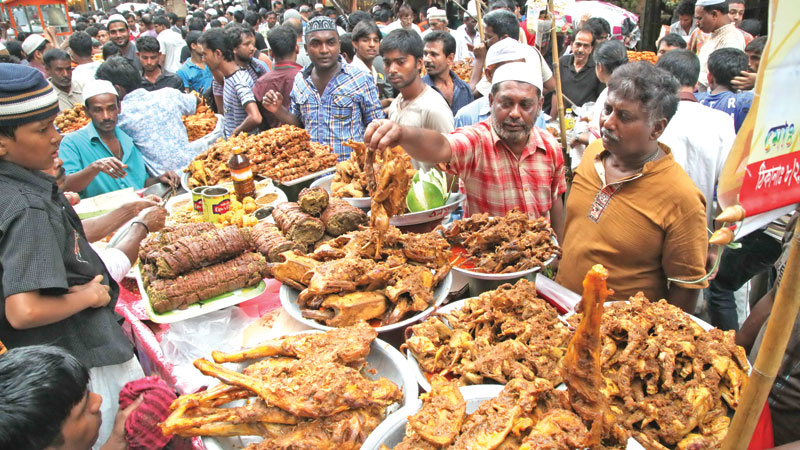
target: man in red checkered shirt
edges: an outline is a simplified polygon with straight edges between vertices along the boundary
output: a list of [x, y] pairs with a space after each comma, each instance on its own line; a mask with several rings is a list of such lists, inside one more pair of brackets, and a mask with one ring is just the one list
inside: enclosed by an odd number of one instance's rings
[[491, 113], [490, 119], [445, 135], [429, 130], [401, 126], [388, 120], [375, 121], [368, 126], [364, 139], [370, 148], [382, 148], [400, 144], [413, 159], [429, 163], [446, 163], [450, 173], [458, 176], [465, 183], [467, 198], [467, 214], [488, 213], [492, 216], [503, 216], [509, 211], [515, 208], [533, 217], [548, 216], [557, 235], [561, 236], [564, 223], [562, 195], [566, 190], [563, 154], [555, 139], [546, 131], [535, 128], [534, 124], [542, 105], [541, 91], [542, 87], [541, 73], [525, 62], [503, 64], [493, 75], [490, 97]]

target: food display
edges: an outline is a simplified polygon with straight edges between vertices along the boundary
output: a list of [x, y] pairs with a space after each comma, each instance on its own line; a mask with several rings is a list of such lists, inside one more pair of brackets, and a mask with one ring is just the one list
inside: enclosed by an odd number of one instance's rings
[[329, 200], [328, 194], [324, 189], [317, 187], [313, 188], [303, 188], [298, 195], [298, 200], [297, 202], [301, 210], [306, 213], [313, 215], [318, 216], [327, 208]]
[[228, 161], [233, 153], [233, 147], [241, 147], [252, 165], [254, 174], [284, 183], [335, 166], [337, 158], [330, 147], [311, 141], [307, 130], [289, 125], [268, 130], [256, 135], [241, 133], [226, 140], [221, 139], [194, 159], [185, 170], [190, 174], [188, 185], [192, 188], [200, 186], [214, 185], [231, 181]]
[[[337, 164], [336, 171], [331, 182], [331, 192], [333, 197], [340, 198], [365, 198], [370, 196], [368, 188], [368, 176], [369, 170], [373, 173], [380, 172], [384, 159], [384, 152], [368, 152], [365, 143], [349, 141], [344, 144], [352, 149], [349, 159]], [[406, 176], [410, 179], [417, 171], [410, 166], [405, 166], [408, 173]], [[367, 157], [371, 162], [371, 169], [367, 170]], [[392, 157], [397, 152], [385, 152]]]
[[474, 58], [468, 57], [454, 63], [451, 69], [462, 81], [469, 82], [470, 78], [471, 78], [474, 64], [473, 59]]
[[[324, 333], [310, 333], [279, 338], [265, 342], [257, 347], [230, 354], [213, 351], [214, 362], [203, 359], [196, 360], [195, 365], [203, 374], [217, 378], [223, 383], [200, 392], [181, 396], [171, 404], [172, 413], [160, 426], [165, 435], [192, 436], [227, 436], [252, 435], [264, 437], [262, 442], [249, 445], [246, 450], [359, 449], [367, 435], [383, 420], [387, 407], [403, 400], [403, 391], [387, 378], [370, 379], [365, 375], [363, 367], [377, 334], [370, 326], [363, 325], [335, 330]], [[225, 368], [222, 362], [245, 362], [249, 365], [239, 372]], [[225, 405], [236, 399], [249, 399], [244, 406]]]
[[77, 104], [71, 109], [64, 110], [57, 115], [55, 121], [55, 125], [62, 134], [70, 133], [79, 129], [90, 123], [91, 119], [86, 115], [85, 106], [81, 104]]
[[628, 62], [639, 61], [647, 61], [655, 65], [658, 59], [658, 58], [655, 52], [649, 51], [627, 51]]
[[155, 313], [162, 313], [176, 309], [183, 309], [192, 304], [238, 289], [258, 284], [268, 273], [267, 262], [262, 254], [252, 252], [252, 242], [249, 230], [231, 226], [217, 229], [213, 224], [199, 223], [173, 228], [169, 227], [148, 237], [143, 243], [140, 252], [142, 283]]
[[195, 114], [191, 115], [183, 116], [182, 120], [186, 128], [189, 142], [192, 142], [206, 136], [215, 130], [218, 119], [212, 110], [208, 106], [204, 100], [198, 103]]
[[517, 272], [544, 266], [546, 261], [552, 257], [560, 255], [560, 248], [554, 241], [555, 234], [545, 218], [531, 219], [525, 214], [515, 209], [507, 213], [505, 217], [489, 217], [487, 213], [474, 214], [468, 218], [453, 222], [451, 227], [443, 230], [443, 235], [459, 254], [453, 262], [454, 266], [474, 272], [491, 273], [497, 274]]
[[361, 225], [365, 225], [368, 220], [366, 213], [360, 209], [353, 206], [345, 201], [337, 199], [331, 199], [328, 206], [320, 217], [325, 226], [326, 233], [335, 237], [357, 229]]
[[293, 202], [287, 202], [277, 205], [272, 214], [276, 224], [286, 238], [306, 248], [320, 240], [325, 232], [325, 226], [322, 220], [303, 211], [297, 203]]
[[434, 303], [433, 289], [449, 274], [448, 245], [438, 233], [414, 234], [401, 234], [397, 228], [390, 226], [385, 234], [373, 228], [363, 228], [321, 243], [308, 256], [289, 251], [282, 254], [285, 261], [271, 265], [272, 275], [281, 282], [301, 291], [298, 297], [298, 303], [304, 317], [335, 327], [347, 326], [364, 320], [380, 326], [393, 324], [414, 313], [425, 310]]
[[266, 257], [269, 262], [277, 262], [281, 261], [280, 254], [287, 251], [294, 250], [303, 251], [305, 247], [288, 239], [283, 235], [275, 224], [267, 222], [260, 222], [252, 228], [250, 233], [256, 250]]
[[562, 378], [558, 368], [572, 332], [559, 320], [557, 311], [545, 301], [538, 297], [534, 283], [524, 278], [513, 285], [505, 284], [493, 291], [484, 292], [478, 297], [467, 299], [463, 308], [429, 318], [424, 322], [410, 327], [410, 335], [401, 348], [407, 348], [417, 361], [422, 371], [428, 376], [436, 375], [447, 376], [462, 385], [479, 384], [490, 382], [505, 383], [514, 378], [533, 380], [540, 378], [548, 380], [554, 385], [561, 383]]
[[[706, 331], [681, 310], [663, 300], [651, 302], [640, 293], [626, 302], [617, 302], [607, 305], [602, 321], [600, 359], [605, 385], [601, 390], [609, 399], [611, 412], [619, 422], [632, 431], [635, 438], [649, 449], [682, 448], [720, 448], [730, 423], [728, 413], [737, 408], [749, 368], [744, 349], [734, 344], [735, 332], [713, 329]], [[577, 314], [568, 319], [575, 324], [583, 315]]]
[[[390, 217], [404, 213], [406, 209], [406, 199], [413, 174], [413, 169], [410, 156], [399, 146], [387, 148], [381, 152], [377, 150], [366, 153], [365, 162], [365, 171], [368, 191], [371, 199], [371, 208], [370, 225], [382, 234], [388, 231]], [[376, 171], [375, 159], [383, 160], [379, 167]], [[381, 246], [380, 241], [377, 242], [377, 250], [379, 253]]]

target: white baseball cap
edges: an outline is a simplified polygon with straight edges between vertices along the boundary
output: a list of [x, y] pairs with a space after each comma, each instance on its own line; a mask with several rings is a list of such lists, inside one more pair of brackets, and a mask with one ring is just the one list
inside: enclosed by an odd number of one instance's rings
[[112, 94], [118, 97], [118, 93], [111, 82], [104, 80], [96, 80], [91, 80], [84, 85], [83, 90], [83, 103], [85, 104], [88, 99], [95, 96], [103, 94]]
[[507, 37], [493, 44], [488, 50], [486, 56], [485, 65], [487, 66], [503, 62], [521, 60], [525, 60], [527, 55], [526, 54], [524, 45], [517, 40]]
[[22, 49], [27, 56], [31, 54], [42, 46], [46, 42], [45, 38], [38, 34], [32, 34], [25, 39], [22, 44]]
[[516, 81], [530, 84], [538, 88], [541, 94], [543, 86], [541, 71], [531, 64], [523, 62], [515, 62], [504, 64], [495, 71], [492, 77], [492, 87], [506, 81]]

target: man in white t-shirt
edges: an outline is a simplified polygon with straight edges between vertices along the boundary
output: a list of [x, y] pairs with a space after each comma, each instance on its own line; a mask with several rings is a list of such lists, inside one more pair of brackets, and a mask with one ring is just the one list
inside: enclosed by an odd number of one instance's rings
[[155, 30], [158, 34], [157, 39], [160, 45], [161, 61], [161, 65], [164, 70], [175, 74], [181, 66], [180, 56], [182, 48], [186, 45], [181, 35], [171, 30], [171, 25], [168, 18], [164, 16], [158, 16], [153, 20]]
[[714, 191], [723, 167], [736, 136], [733, 119], [725, 113], [698, 103], [693, 93], [698, 81], [700, 70], [699, 58], [691, 51], [683, 49], [669, 51], [660, 57], [657, 67], [667, 71], [677, 78], [681, 85], [678, 95], [680, 99], [678, 109], [659, 139], [671, 149], [674, 159], [687, 173], [706, 198], [707, 219], [709, 226], [713, 224], [714, 208]]

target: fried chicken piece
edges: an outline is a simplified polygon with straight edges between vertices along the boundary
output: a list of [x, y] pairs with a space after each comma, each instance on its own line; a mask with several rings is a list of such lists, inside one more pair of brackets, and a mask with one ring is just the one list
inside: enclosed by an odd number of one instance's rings
[[561, 409], [554, 409], [547, 412], [538, 420], [529, 434], [523, 440], [519, 450], [563, 450], [583, 448], [588, 438], [589, 432], [580, 417], [572, 411]]
[[401, 147], [386, 148], [381, 154], [383, 161], [380, 171], [376, 174], [373, 163], [375, 155], [378, 151], [366, 152], [365, 169], [367, 180], [367, 187], [371, 197], [371, 210], [370, 225], [379, 232], [379, 236], [376, 257], [381, 248], [380, 241], [380, 235], [388, 230], [390, 217], [404, 213], [406, 208], [406, 199], [413, 174], [409, 175], [412, 169], [410, 157]]
[[159, 426], [165, 435], [195, 436], [198, 428], [203, 429], [211, 427], [215, 424], [225, 423], [233, 425], [246, 424], [296, 424], [300, 419], [276, 407], [268, 407], [261, 399], [244, 406], [228, 408], [215, 408], [201, 407], [193, 408], [179, 418], [173, 413]]
[[282, 262], [270, 264], [269, 268], [273, 278], [296, 289], [301, 290], [305, 289], [314, 273], [314, 269], [320, 265], [319, 261], [302, 255], [294, 251], [287, 251], [279, 255], [284, 261]]
[[[355, 258], [346, 258], [329, 261], [320, 264], [314, 268], [313, 273], [308, 283], [308, 287], [299, 294], [298, 301], [303, 306], [312, 297], [336, 293], [351, 292], [355, 291], [358, 285], [357, 281], [362, 280], [362, 277], [373, 269], [376, 264], [372, 259]], [[366, 283], [366, 279], [362, 281]]]
[[408, 418], [408, 427], [423, 439], [433, 444], [437, 447], [445, 447], [454, 441], [460, 430], [466, 414], [466, 403], [460, 391], [456, 382], [450, 381], [441, 376], [435, 375], [430, 380], [432, 388], [430, 392], [421, 396], [423, 405], [420, 411]]
[[310, 333], [283, 337], [267, 341], [253, 348], [234, 353], [212, 352], [213, 360], [218, 363], [237, 362], [273, 356], [291, 356], [297, 358], [305, 358], [309, 357], [329, 359], [338, 363], [357, 366], [364, 362], [370, 350], [370, 346], [377, 336], [377, 332], [371, 327], [366, 324], [358, 324], [354, 326], [332, 330], [326, 333]]
[[304, 317], [324, 322], [327, 326], [338, 327], [346, 327], [381, 317], [387, 312], [387, 297], [380, 292], [370, 291], [363, 292], [358, 291], [340, 295], [334, 294], [325, 296], [318, 310], [312, 309], [303, 309], [302, 313]]

